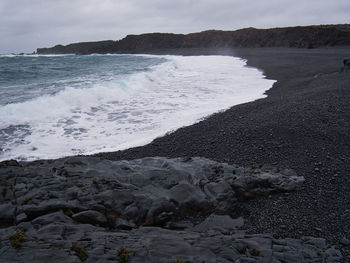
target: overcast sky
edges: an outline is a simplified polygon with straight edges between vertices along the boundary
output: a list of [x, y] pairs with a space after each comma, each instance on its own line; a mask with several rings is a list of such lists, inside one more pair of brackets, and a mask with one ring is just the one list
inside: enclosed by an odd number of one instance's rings
[[74, 42], [104, 40], [108, 39], [117, 40], [122, 38], [129, 34], [135, 34], [157, 32], [189, 33], [212, 29], [233, 30], [248, 27], [265, 28], [304, 25], [350, 23], [350, 0], [213, 0], [0, 0], [0, 53], [22, 52], [32, 52], [38, 47], [47, 47], [59, 44], [68, 44]]

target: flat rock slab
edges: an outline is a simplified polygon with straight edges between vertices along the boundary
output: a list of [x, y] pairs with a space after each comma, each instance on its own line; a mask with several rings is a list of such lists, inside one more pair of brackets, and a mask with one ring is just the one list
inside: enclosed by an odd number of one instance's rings
[[145, 225], [162, 226], [178, 217], [183, 217], [187, 215], [200, 214], [208, 215], [213, 212], [224, 214], [234, 210], [239, 200], [244, 200], [275, 192], [296, 190], [303, 182], [304, 178], [296, 175], [292, 170], [277, 171], [254, 168], [244, 168], [236, 166], [218, 163], [204, 158], [196, 158], [188, 159], [146, 158], [129, 161], [112, 161], [104, 160], [94, 157], [72, 157], [51, 161], [39, 161], [12, 166], [13, 162], [3, 163], [0, 168], [0, 192], [7, 194], [0, 195], [0, 220], [13, 221], [17, 218], [18, 222], [33, 220], [42, 215], [62, 210], [71, 216], [77, 221], [84, 223], [113, 225], [117, 218], [128, 220], [137, 225]]
[[209, 216], [208, 216], [204, 221], [196, 225], [193, 229], [195, 231], [202, 232], [206, 232], [212, 230], [223, 230], [221, 231], [234, 230], [243, 227], [244, 223], [244, 221], [242, 217], [236, 219], [232, 219], [230, 216], [226, 215], [217, 215], [213, 214]]
[[[277, 262], [342, 262], [342, 256], [339, 251], [326, 245], [325, 240], [318, 238], [305, 237], [301, 239], [275, 239], [270, 235], [248, 235], [241, 231], [223, 233], [214, 229], [206, 232], [168, 230], [158, 227], [142, 227], [129, 231], [117, 230], [111, 230], [86, 224], [78, 224], [72, 221], [70, 224], [52, 223], [46, 226], [35, 228], [29, 223], [19, 225], [6, 230], [0, 230], [0, 235], [4, 238], [0, 243], [0, 258], [2, 262], [81, 262], [76, 251], [70, 250], [77, 241], [86, 251], [86, 262], [123, 262], [115, 249], [125, 248], [129, 255], [129, 262], [175, 262], [176, 258], [185, 262]], [[7, 238], [14, 231], [21, 228], [26, 230], [26, 242], [22, 243], [21, 248], [17, 249], [11, 247]]]
[[339, 251], [327, 245], [324, 239], [309, 238], [286, 240], [275, 239], [270, 235], [246, 235], [242, 229], [244, 220], [240, 218], [234, 219], [229, 216], [239, 202], [267, 194], [295, 190], [303, 183], [304, 179], [290, 170], [279, 171], [253, 167], [245, 168], [215, 162], [204, 158], [170, 159], [157, 157], [126, 161], [110, 161], [92, 157], [71, 157], [62, 159], [13, 164], [14, 162], [0, 164], [0, 210], [0, 221], [7, 223], [0, 226], [0, 262], [108, 262], [128, 260], [132, 262], [173, 262], [177, 259], [187, 262], [321, 262], [325, 259], [329, 262], [340, 262], [341, 256]]

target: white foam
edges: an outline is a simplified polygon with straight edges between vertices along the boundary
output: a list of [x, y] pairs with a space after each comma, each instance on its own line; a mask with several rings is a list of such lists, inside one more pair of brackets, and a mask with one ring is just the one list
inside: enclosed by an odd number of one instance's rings
[[11, 125], [20, 125], [25, 124], [31, 126], [31, 134], [25, 137], [25, 141], [20, 143], [9, 140], [3, 148], [7, 150], [0, 156], [0, 159], [18, 158], [30, 160], [42, 158], [54, 158], [77, 154], [89, 154], [104, 151], [114, 151], [145, 144], [168, 132], [193, 123], [211, 114], [228, 108], [234, 105], [265, 97], [264, 93], [276, 81], [265, 79], [261, 72], [256, 69], [245, 67], [245, 61], [238, 58], [226, 56], [162, 56], [167, 58], [167, 62], [154, 67], [151, 71], [116, 78], [109, 81], [82, 88], [67, 87], [62, 91], [54, 95], [43, 96], [33, 100], [22, 103], [8, 105], [0, 107], [0, 130]]

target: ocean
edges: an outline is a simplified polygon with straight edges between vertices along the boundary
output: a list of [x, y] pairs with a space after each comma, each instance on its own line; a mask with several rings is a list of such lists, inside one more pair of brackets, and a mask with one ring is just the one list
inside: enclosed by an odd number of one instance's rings
[[274, 80], [265, 79], [263, 73], [254, 68], [246, 67], [246, 63], [243, 59], [227, 56], [166, 56], [144, 55], [55, 55], [49, 56], [30, 55], [26, 56], [0, 55], [0, 160], [13, 159], [24, 160], [49, 159], [80, 154], [91, 154], [99, 152], [120, 150], [149, 143], [155, 138], [201, 120], [214, 113], [230, 108], [231, 106], [265, 97], [264, 92], [273, 86]]

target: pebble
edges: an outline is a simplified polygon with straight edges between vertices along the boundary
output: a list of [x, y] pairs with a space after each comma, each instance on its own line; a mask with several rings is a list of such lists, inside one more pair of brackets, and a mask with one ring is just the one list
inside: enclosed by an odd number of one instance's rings
[[16, 216], [16, 223], [18, 224], [22, 222], [27, 220], [28, 218], [26, 214], [24, 213], [22, 213]]
[[72, 218], [77, 221], [83, 223], [93, 224], [104, 225], [108, 222], [107, 221], [106, 216], [101, 213], [97, 211], [90, 210], [86, 210], [88, 211], [85, 211], [78, 213], [72, 215]]
[[114, 227], [117, 229], [130, 230], [136, 227], [137, 226], [133, 223], [128, 221], [121, 218], [118, 218], [115, 220]]
[[340, 243], [345, 246], [349, 246], [350, 244], [350, 240], [348, 238], [344, 238], [340, 240]]

